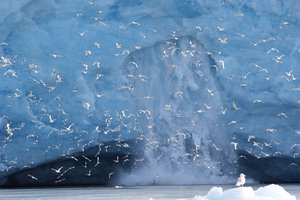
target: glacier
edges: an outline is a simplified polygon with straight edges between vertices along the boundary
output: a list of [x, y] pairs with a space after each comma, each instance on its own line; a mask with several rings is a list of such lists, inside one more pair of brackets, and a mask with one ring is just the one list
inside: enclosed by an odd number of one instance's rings
[[4, 0], [0, 7], [0, 84], [0, 186], [11, 186], [107, 184], [178, 184], [225, 183], [232, 182], [241, 171], [256, 182], [300, 182], [300, 146], [300, 94], [299, 76], [300, 44], [300, 3], [296, 0], [268, 0], [264, 1], [228, 0], [169, 0], [163, 1], [123, 0], [26, 0], [14, 1]]

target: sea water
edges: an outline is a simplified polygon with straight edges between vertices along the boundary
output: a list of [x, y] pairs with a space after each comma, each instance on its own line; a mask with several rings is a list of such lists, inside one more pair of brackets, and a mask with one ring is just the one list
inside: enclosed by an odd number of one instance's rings
[[[208, 192], [214, 185], [197, 185], [195, 186], [145, 186], [127, 187], [123, 186], [109, 187], [81, 187], [59, 188], [44, 188], [10, 189], [0, 189], [0, 200], [13, 200], [17, 199], [28, 200], [57, 200], [61, 199], [68, 200], [134, 200], [147, 200], [151, 199], [158, 200], [192, 199], [196, 196], [205, 196]], [[283, 188], [298, 199], [300, 199], [300, 184], [291, 184], [289, 185], [281, 185]], [[220, 185], [217, 187], [222, 187], [224, 191], [230, 189], [235, 187], [231, 185]], [[255, 189], [263, 186], [261, 185], [250, 185]]]

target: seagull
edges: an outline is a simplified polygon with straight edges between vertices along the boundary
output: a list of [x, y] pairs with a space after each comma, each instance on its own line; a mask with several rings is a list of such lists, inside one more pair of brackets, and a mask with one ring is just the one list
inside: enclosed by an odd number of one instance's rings
[[57, 169], [51, 168], [51, 170], [57, 173], [61, 173], [61, 171], [63, 167], [62, 165], [59, 169]]
[[293, 73], [293, 70], [289, 70], [291, 71], [285, 72], [288, 77], [292, 77], [293, 80], [296, 80], [297, 78], [296, 79]]
[[255, 136], [251, 135], [249, 136], [248, 137], [248, 141], [249, 143], [251, 139], [255, 139]]
[[132, 24], [140, 26], [141, 24], [139, 22], [133, 21], [129, 24]]
[[91, 104], [87, 102], [83, 102], [83, 106], [86, 110], [90, 110]]
[[130, 64], [136, 66], [134, 67], [138, 69], [138, 64], [135, 62], [132, 61], [127, 64]]
[[101, 47], [99, 43], [95, 42], [94, 41], [94, 45], [98, 48], [100, 48]]
[[245, 34], [238, 33], [234, 33], [237, 35], [244, 38], [245, 36]]
[[288, 118], [286, 114], [284, 113], [280, 113], [276, 116], [279, 117], [283, 117]]
[[276, 129], [272, 128], [267, 128], [266, 131], [269, 132], [273, 133], [277, 131]]
[[105, 75], [101, 74], [96, 74], [96, 80], [98, 80]]
[[245, 175], [242, 173], [241, 173], [237, 181], [236, 186], [239, 186], [237, 187], [242, 186], [242, 188], [246, 181], [246, 177], [245, 179], [246, 175]]
[[62, 130], [69, 132], [74, 131], [70, 128], [74, 125], [74, 123], [72, 124], [67, 127], [64, 127], [66, 128]]
[[227, 43], [228, 38], [224, 37], [226, 38], [218, 38], [219, 41], [223, 44], [227, 44], [228, 42]]
[[233, 101], [232, 104], [232, 109], [234, 110], [238, 110], [240, 108], [237, 107], [237, 103]]
[[234, 120], [230, 122], [226, 125], [236, 124], [238, 122]]
[[115, 160], [113, 159], [114, 162], [117, 163], [119, 162], [119, 156], [117, 156], [117, 158]]
[[59, 58], [63, 57], [63, 56], [56, 54], [49, 54], [54, 58]]
[[243, 77], [242, 75], [242, 78], [246, 79], [249, 74], [251, 74], [251, 72], [246, 73]]
[[90, 162], [92, 162], [92, 160], [91, 160], [85, 156], [83, 154], [82, 156], [83, 158]]
[[118, 48], [122, 48], [122, 45], [119, 43], [115, 43], [117, 49]]
[[7, 70], [4, 74], [4, 76], [12, 75], [10, 76], [15, 77], [17, 78], [18, 77], [16, 72], [15, 71], [10, 69], [11, 70]]
[[94, 133], [100, 133], [101, 131], [99, 129], [99, 125], [95, 128]]
[[65, 178], [55, 181], [55, 183], [59, 183], [67, 179]]
[[263, 103], [265, 102], [259, 99], [257, 99], [252, 102], [254, 103]]
[[192, 43], [194, 42], [190, 41], [189, 40], [190, 46], [191, 48], [195, 48], [196, 46], [197, 45]]
[[272, 51], [277, 51], [275, 52], [279, 53], [279, 50], [275, 48], [272, 48], [268, 50], [267, 54], [268, 54]]
[[62, 77], [59, 75], [56, 76], [56, 81], [57, 83], [61, 83], [62, 81]]
[[239, 144], [235, 142], [231, 142], [231, 145], [233, 145], [234, 149], [237, 150], [237, 145]]
[[85, 35], [87, 31], [82, 31], [84, 32], [79, 32], [80, 36], [84, 36]]
[[8, 43], [4, 42], [3, 41], [0, 45], [1, 46], [8, 46]]
[[87, 174], [84, 175], [88, 176], [91, 176], [91, 170], [89, 170]]
[[125, 162], [129, 162], [130, 160], [128, 158], [123, 161], [123, 166]]
[[220, 63], [223, 70], [225, 69], [225, 65], [223, 60], [219, 60]]
[[[203, 30], [200, 26], [196, 26], [195, 29], [199, 30], [201, 33]], [[300, 52], [300, 51], [299, 50], [299, 52]]]
[[224, 31], [224, 27], [217, 26], [217, 29], [221, 32], [223, 32]]
[[115, 172], [110, 172], [108, 176], [110, 180], [111, 177], [114, 173]]
[[51, 115], [49, 114], [43, 114], [47, 116], [48, 116], [50, 124], [51, 123], [52, 123], [56, 121], [56, 119], [53, 119]]
[[223, 109], [225, 108], [221, 107], [223, 110], [221, 110], [221, 114], [225, 115], [227, 110], [227, 108]]
[[207, 109], [211, 109], [211, 107], [204, 103], [203, 102], [204, 105]]
[[37, 181], [38, 179], [34, 176], [30, 174], [27, 174], [28, 176]]
[[260, 69], [260, 73], [261, 72], [269, 73], [267, 69], [260, 66], [256, 64], [254, 64], [256, 68], [259, 68]]
[[93, 166], [96, 167], [100, 164], [100, 160], [98, 156], [97, 159], [97, 161], [95, 165]]
[[92, 55], [92, 51], [90, 50], [85, 50], [85, 56], [91, 56]]
[[92, 63], [92, 65], [98, 67], [96, 68], [100, 68], [101, 64], [99, 61], [96, 61]]
[[282, 60], [282, 58], [286, 55], [282, 55], [278, 56], [274, 56], [277, 58], [275, 59], [279, 61], [280, 60]]
[[212, 96], [213, 96], [217, 93], [215, 91], [211, 90], [208, 88], [207, 89], [208, 93]]

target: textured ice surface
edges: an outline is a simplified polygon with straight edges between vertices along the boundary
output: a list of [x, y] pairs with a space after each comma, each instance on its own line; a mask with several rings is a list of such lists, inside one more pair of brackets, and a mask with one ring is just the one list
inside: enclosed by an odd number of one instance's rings
[[[300, 4], [297, 0], [283, 1], [258, 1], [226, 0], [222, 1], [172, 0], [165, 1], [119, 0], [77, 0], [73, 1], [53, 0], [25, 0], [14, 2], [6, 0], [0, 6], [0, 44], [0, 177], [5, 177], [20, 171], [30, 182], [39, 184], [40, 177], [36, 177], [33, 173], [41, 174], [40, 169], [47, 170], [57, 176], [51, 184], [68, 182], [67, 176], [85, 175], [87, 181], [99, 169], [94, 167], [102, 163], [107, 179], [118, 173], [106, 163], [117, 163], [119, 167], [125, 164], [126, 178], [131, 177], [133, 183], [172, 183], [179, 180], [183, 183], [195, 183], [216, 182], [215, 176], [223, 176], [222, 182], [229, 179], [224, 176], [236, 175], [241, 171], [259, 181], [299, 182], [300, 126], [298, 120], [300, 116], [299, 76], [300, 42], [299, 36]], [[66, 166], [58, 173], [51, 169], [61, 167], [58, 160]], [[11, 178], [11, 184], [19, 181], [18, 174]], [[76, 156], [84, 160], [76, 162]], [[1, 179], [4, 184], [9, 179]]]
[[234, 199], [243, 200], [284, 200], [282, 199], [291, 200], [296, 200], [296, 197], [288, 193], [285, 189], [278, 185], [269, 185], [264, 187], [263, 187], [256, 189], [258, 190], [253, 190], [253, 188], [249, 187], [241, 187], [233, 189], [225, 190], [224, 190], [220, 187], [213, 187], [208, 193], [205, 197], [198, 196], [194, 197], [194, 200], [236, 200]]

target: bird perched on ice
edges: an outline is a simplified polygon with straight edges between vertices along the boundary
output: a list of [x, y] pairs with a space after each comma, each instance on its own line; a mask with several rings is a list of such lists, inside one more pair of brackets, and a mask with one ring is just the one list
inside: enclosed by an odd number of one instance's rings
[[246, 180], [245, 176], [246, 177], [247, 176], [243, 174], [243, 173], [241, 173], [237, 181], [236, 186], [239, 186], [237, 187], [242, 186], [245, 184]]

